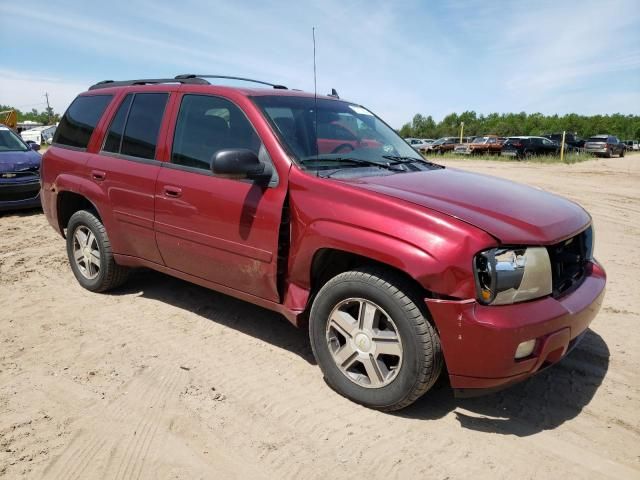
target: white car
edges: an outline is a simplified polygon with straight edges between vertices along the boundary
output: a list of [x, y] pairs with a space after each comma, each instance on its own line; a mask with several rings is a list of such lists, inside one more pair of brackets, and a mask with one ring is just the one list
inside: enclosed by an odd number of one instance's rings
[[410, 138], [406, 138], [405, 141], [415, 150], [419, 152], [422, 149], [424, 149], [434, 141], [433, 139], [426, 139]]
[[32, 142], [40, 145], [44, 142], [49, 143], [49, 138], [50, 140], [53, 136], [56, 128], [55, 124], [50, 126], [42, 126], [23, 131], [20, 134], [21, 138], [26, 142]]

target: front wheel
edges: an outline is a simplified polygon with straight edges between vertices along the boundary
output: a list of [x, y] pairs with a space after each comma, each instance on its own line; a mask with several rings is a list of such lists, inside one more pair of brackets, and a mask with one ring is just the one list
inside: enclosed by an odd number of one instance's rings
[[310, 318], [310, 339], [314, 354], [328, 384], [340, 394], [365, 406], [385, 411], [394, 411], [408, 406], [431, 388], [438, 378], [442, 369], [443, 361], [438, 334], [427, 318], [427, 312], [418, 306], [421, 296], [412, 283], [400, 275], [377, 268], [364, 268], [343, 273], [333, 278], [323, 286], [313, 303]]
[[622, 158], [625, 156], [625, 151], [623, 148], [620, 152], [619, 157]]

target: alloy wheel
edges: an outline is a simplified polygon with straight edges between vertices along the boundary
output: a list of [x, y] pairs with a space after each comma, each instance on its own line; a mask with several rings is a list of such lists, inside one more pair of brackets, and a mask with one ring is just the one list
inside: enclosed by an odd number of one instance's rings
[[96, 278], [100, 272], [101, 258], [99, 245], [97, 239], [93, 233], [88, 227], [81, 225], [74, 231], [73, 246], [73, 256], [79, 271], [87, 279], [92, 280]]
[[390, 316], [380, 307], [371, 301], [361, 298], [351, 298], [340, 302], [332, 311], [327, 322], [326, 339], [330, 354], [339, 370], [350, 380], [360, 386], [367, 388], [381, 388], [391, 383], [396, 377], [402, 364], [403, 354], [402, 342], [396, 326]]

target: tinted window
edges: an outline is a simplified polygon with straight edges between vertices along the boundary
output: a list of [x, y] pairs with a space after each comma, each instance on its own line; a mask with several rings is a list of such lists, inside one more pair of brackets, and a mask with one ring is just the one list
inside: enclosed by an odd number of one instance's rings
[[165, 92], [164, 93], [135, 94], [133, 98], [125, 126], [120, 153], [125, 155], [148, 159], [155, 159], [155, 154], [158, 136], [161, 123], [168, 96]]
[[119, 153], [120, 151], [122, 140], [122, 136], [126, 120], [133, 97], [133, 94], [128, 94], [121, 104], [112, 121], [104, 143], [103, 150], [109, 152]]
[[96, 95], [94, 96], [81, 96], [76, 98], [66, 111], [57, 128], [53, 143], [86, 149], [93, 131], [112, 97], [111, 95]]
[[211, 165], [211, 160], [215, 153], [223, 149], [240, 148], [249, 149], [260, 155], [261, 141], [242, 111], [232, 103], [222, 98], [200, 95], [185, 95], [182, 100], [175, 130], [172, 155], [172, 163], [209, 170]]

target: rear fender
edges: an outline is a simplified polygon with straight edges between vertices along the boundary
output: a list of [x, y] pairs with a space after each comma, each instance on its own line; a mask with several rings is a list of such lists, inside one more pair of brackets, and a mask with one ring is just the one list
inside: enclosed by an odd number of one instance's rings
[[[61, 174], [56, 179], [54, 186], [56, 196], [63, 192], [71, 192], [83, 196], [87, 201], [93, 205], [107, 231], [114, 252], [118, 252], [120, 248], [119, 237], [114, 231], [119, 227], [109, 207], [108, 200], [103, 190], [94, 182], [89, 179], [78, 175], [68, 174]], [[61, 232], [62, 234], [64, 226], [60, 225]]]

